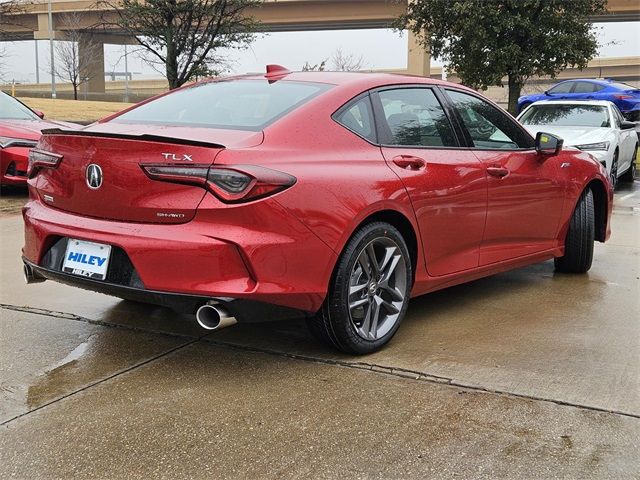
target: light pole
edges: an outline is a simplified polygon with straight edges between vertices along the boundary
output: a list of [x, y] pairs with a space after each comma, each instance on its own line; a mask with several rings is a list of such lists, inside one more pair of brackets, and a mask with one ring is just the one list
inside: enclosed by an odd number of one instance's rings
[[38, 43], [38, 39], [34, 40], [35, 48], [35, 58], [36, 80], [36, 84], [40, 84], [39, 69], [39, 60]]
[[125, 73], [125, 96], [124, 100], [125, 102], [129, 102], [129, 79], [128, 62], [128, 58], [127, 45], [125, 42], [124, 49]]
[[48, 29], [49, 33], [50, 53], [51, 77], [51, 97], [55, 99], [56, 97], [55, 73], [54, 54], [53, 34], [52, 13], [52, 0], [48, 0]]

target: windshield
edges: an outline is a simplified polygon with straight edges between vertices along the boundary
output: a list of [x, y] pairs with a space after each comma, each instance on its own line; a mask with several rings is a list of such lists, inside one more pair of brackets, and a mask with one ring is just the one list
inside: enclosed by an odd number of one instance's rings
[[549, 104], [545, 105], [535, 105], [529, 108], [519, 120], [524, 125], [576, 126], [587, 127], [610, 127], [610, 122], [607, 107], [595, 105], [568, 105]]
[[146, 123], [167, 125], [194, 126], [259, 131], [277, 119], [331, 87], [331, 85], [317, 83], [285, 81], [270, 82], [266, 80], [228, 80], [203, 83], [168, 94], [114, 118], [112, 122], [125, 123]]
[[31, 110], [9, 95], [2, 92], [0, 92], [0, 119], [23, 120], [40, 120]]

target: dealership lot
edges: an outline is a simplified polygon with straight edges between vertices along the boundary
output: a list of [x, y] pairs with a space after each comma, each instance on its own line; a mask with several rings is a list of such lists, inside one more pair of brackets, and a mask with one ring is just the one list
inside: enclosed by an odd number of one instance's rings
[[359, 358], [330, 352], [310, 338], [302, 322], [293, 321], [237, 326], [208, 334], [195, 325], [192, 317], [47, 282], [25, 287], [21, 271], [22, 223], [18, 212], [24, 196], [0, 198], [0, 304], [0, 476], [26, 478], [69, 475], [147, 478], [151, 476], [344, 477], [423, 478], [427, 475], [447, 477], [634, 477], [640, 467], [640, 184], [619, 186], [616, 195], [610, 242], [596, 245], [593, 269], [585, 276], [556, 275], [550, 261], [413, 299], [403, 325], [392, 342], [380, 352]]

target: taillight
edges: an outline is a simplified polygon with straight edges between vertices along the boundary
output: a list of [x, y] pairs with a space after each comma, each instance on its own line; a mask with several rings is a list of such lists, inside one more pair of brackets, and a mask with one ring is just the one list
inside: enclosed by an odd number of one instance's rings
[[43, 168], [57, 168], [63, 156], [55, 153], [32, 148], [29, 153], [28, 162], [27, 175], [30, 179], [35, 174], [38, 169]]
[[170, 165], [142, 164], [142, 168], [149, 178], [154, 180], [195, 185], [206, 189], [226, 203], [236, 203], [254, 200], [277, 193], [293, 185], [296, 181], [295, 177], [285, 173], [258, 166], [246, 165], [216, 167], [189, 165]]
[[613, 96], [618, 99], [621, 100], [629, 99], [633, 99], [636, 98], [632, 95], [624, 94], [614, 94]]

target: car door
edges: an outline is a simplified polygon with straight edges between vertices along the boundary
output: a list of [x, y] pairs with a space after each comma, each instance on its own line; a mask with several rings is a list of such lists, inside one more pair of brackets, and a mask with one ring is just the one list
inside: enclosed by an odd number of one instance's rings
[[389, 166], [404, 183], [415, 211], [426, 260], [427, 272], [432, 276], [441, 276], [478, 267], [480, 246], [486, 217], [487, 183], [483, 165], [469, 149], [461, 148], [456, 130], [441, 103], [441, 93], [436, 89], [423, 86], [384, 87], [371, 93], [382, 152]]
[[569, 98], [574, 99], [593, 99], [596, 89], [596, 84], [590, 83], [592, 82], [581, 81], [576, 82], [573, 90]]
[[488, 176], [488, 198], [487, 219], [480, 251], [480, 266], [487, 265], [554, 248], [565, 195], [565, 183], [558, 180], [560, 167], [553, 159], [539, 155], [536, 151], [534, 139], [513, 118], [484, 99], [469, 92], [453, 89], [445, 89], [446, 93], [465, 130], [466, 140], [472, 151], [482, 163]]

